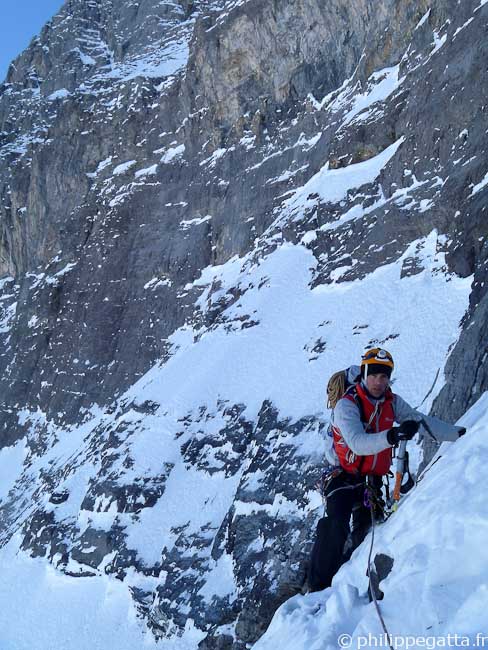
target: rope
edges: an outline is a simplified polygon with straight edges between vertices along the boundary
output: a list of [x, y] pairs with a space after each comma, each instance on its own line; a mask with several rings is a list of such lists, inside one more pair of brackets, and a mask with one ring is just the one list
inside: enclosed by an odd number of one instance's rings
[[440, 372], [440, 368], [439, 367], [435, 376], [434, 381], [432, 385], [422, 401], [419, 406], [418, 406], [414, 408], [419, 409], [429, 396], [432, 392], [434, 388], [438, 378]]
[[374, 542], [375, 524], [373, 503], [369, 499], [369, 489], [367, 486], [366, 490], [368, 497], [371, 519], [372, 529], [371, 542], [368, 559], [368, 567], [369, 589], [372, 596], [377, 613], [384, 632], [386, 636], [390, 650], [394, 650], [390, 642], [391, 637], [387, 628], [378, 603], [377, 600], [375, 591], [372, 582], [371, 560]]
[[443, 456], [439, 456], [426, 467], [424, 469], [418, 476], [416, 480], [416, 486], [423, 479], [425, 475], [442, 457]]
[[335, 408], [336, 405], [339, 400], [344, 394], [346, 388], [345, 385], [345, 371], [342, 370], [333, 374], [329, 380], [327, 387], [327, 408], [331, 409]]

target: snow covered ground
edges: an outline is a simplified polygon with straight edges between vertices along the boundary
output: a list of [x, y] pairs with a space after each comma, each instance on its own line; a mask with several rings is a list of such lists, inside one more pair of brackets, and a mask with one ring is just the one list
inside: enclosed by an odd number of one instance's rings
[[[486, 611], [488, 592], [488, 521], [486, 515], [488, 444], [488, 395], [486, 392], [458, 423], [468, 428], [466, 436], [454, 443], [445, 443], [439, 452], [440, 458], [427, 470], [415, 489], [403, 498], [399, 510], [385, 523], [376, 527], [374, 553], [385, 553], [394, 559], [393, 570], [380, 586], [385, 595], [380, 606], [394, 648], [483, 647], [488, 646], [488, 629]], [[276, 614], [267, 632], [255, 646], [255, 650], [284, 650], [388, 647], [374, 604], [368, 602], [366, 569], [371, 538], [371, 532], [350, 560], [337, 574], [331, 587], [322, 592], [291, 598]]]

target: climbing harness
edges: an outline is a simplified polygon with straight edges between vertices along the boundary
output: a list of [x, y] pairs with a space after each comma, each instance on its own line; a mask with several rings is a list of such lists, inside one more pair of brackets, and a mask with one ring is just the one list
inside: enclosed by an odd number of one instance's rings
[[369, 509], [376, 513], [380, 516], [382, 521], [384, 521], [389, 517], [391, 513], [387, 512], [385, 502], [382, 497], [380, 488], [378, 489], [367, 482], [363, 502], [364, 506]]
[[331, 481], [338, 476], [343, 473], [344, 470], [341, 468], [332, 468], [322, 474], [320, 478], [315, 485], [316, 488], [324, 500], [326, 497], [326, 490]]

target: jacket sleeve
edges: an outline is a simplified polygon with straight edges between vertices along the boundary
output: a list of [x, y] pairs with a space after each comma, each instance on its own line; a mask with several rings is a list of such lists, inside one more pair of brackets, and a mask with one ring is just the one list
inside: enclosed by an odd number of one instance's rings
[[[410, 406], [405, 400], [398, 395], [394, 395], [394, 409], [396, 421], [400, 424], [406, 420], [414, 420], [418, 422], [424, 421], [430, 431], [435, 437], [440, 442], [457, 440], [459, 436], [460, 427], [448, 423], [436, 417], [426, 415]], [[421, 435], [425, 436], [426, 427], [422, 424]]]
[[342, 436], [349, 447], [356, 455], [368, 455], [375, 454], [387, 448], [391, 447], [386, 438], [387, 430], [377, 433], [365, 433], [364, 428], [357, 405], [349, 399], [343, 398], [338, 401], [334, 411], [334, 418], [333, 425], [338, 428]]

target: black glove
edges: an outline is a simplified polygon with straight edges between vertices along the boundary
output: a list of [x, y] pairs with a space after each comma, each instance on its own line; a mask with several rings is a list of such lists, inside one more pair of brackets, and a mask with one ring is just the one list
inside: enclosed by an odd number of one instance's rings
[[390, 445], [395, 446], [402, 440], [411, 440], [418, 431], [419, 427], [419, 423], [413, 420], [406, 420], [398, 427], [392, 427], [387, 433], [387, 440]]
[[460, 427], [458, 430], [458, 437], [464, 436], [466, 432], [466, 428], [464, 427]]

